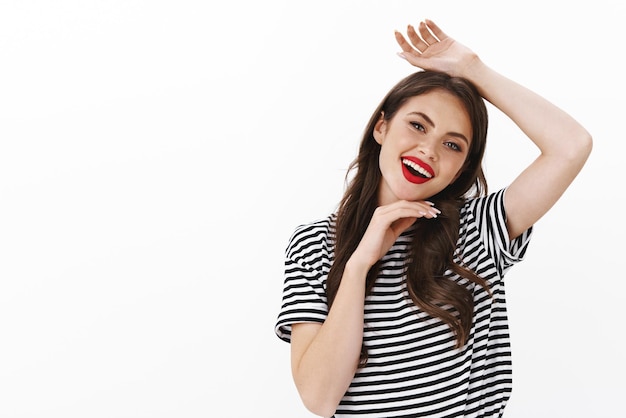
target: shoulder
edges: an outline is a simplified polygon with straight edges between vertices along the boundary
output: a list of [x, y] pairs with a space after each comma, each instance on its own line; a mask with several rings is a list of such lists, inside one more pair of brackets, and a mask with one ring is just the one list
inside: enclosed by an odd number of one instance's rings
[[506, 216], [504, 198], [507, 189], [503, 188], [497, 191], [484, 196], [467, 200], [461, 210], [459, 243], [465, 252], [478, 251], [481, 246], [489, 254], [498, 270], [498, 274], [502, 277], [511, 266], [523, 259], [532, 235], [532, 227], [513, 239], [509, 236], [506, 223]]
[[336, 215], [332, 214], [324, 218], [308, 223], [297, 226], [289, 239], [286, 251], [286, 257], [291, 260], [304, 264], [316, 264], [315, 259], [324, 254], [328, 255], [331, 249], [334, 235]]
[[460, 209], [460, 237], [473, 241], [478, 239], [485, 240], [489, 240], [496, 239], [501, 242], [508, 242], [508, 234], [506, 228], [506, 215], [504, 207], [504, 195], [507, 188], [503, 188], [499, 190], [483, 196], [467, 199]]
[[504, 204], [504, 196], [507, 188], [502, 188], [495, 192], [490, 193], [486, 195], [478, 197], [468, 198], [462, 206], [460, 212], [461, 220], [467, 221], [469, 217], [489, 218], [494, 219], [503, 218], [505, 217]]

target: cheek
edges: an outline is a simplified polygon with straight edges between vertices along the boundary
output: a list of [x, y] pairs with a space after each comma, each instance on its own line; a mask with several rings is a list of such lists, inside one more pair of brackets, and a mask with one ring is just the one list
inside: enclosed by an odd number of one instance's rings
[[379, 155], [379, 159], [380, 163], [387, 162], [388, 162], [395, 158], [394, 156], [397, 154], [397, 150], [395, 150], [393, 144], [389, 143], [390, 142], [385, 142], [381, 147]]
[[461, 175], [467, 167], [467, 165], [465, 159], [463, 158], [464, 159], [459, 159], [459, 160], [450, 170], [453, 174], [451, 182], [453, 182], [457, 180]]
[[461, 176], [461, 174], [468, 171], [471, 167], [471, 161], [470, 161], [468, 156], [463, 157], [463, 161], [459, 169], [458, 168], [457, 178]]

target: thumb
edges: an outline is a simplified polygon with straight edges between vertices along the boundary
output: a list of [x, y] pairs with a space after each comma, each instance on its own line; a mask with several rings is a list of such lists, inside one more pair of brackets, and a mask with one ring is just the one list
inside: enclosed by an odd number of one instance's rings
[[391, 228], [393, 231], [396, 238], [403, 232], [407, 229], [415, 222], [417, 218], [415, 217], [410, 217], [406, 218], [401, 218], [397, 220], [392, 223]]
[[427, 59], [421, 57], [411, 53], [403, 52], [398, 52], [397, 55], [408, 62], [412, 65], [423, 69], [427, 69]]

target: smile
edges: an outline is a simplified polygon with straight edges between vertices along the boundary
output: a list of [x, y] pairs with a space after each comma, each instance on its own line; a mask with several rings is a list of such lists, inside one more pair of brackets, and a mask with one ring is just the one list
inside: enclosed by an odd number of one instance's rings
[[402, 169], [404, 177], [410, 182], [416, 184], [421, 184], [426, 182], [430, 180], [434, 177], [434, 170], [430, 166], [419, 159], [414, 157], [403, 157], [401, 161], [402, 161]]

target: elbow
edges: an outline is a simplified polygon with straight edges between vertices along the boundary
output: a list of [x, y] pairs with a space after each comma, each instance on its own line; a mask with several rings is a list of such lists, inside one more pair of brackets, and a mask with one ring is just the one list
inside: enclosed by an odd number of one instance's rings
[[579, 139], [579, 143], [578, 160], [581, 167], [585, 164], [587, 160], [591, 153], [593, 146], [593, 140], [590, 134], [585, 131], [585, 134]]
[[590, 155], [593, 148], [593, 139], [590, 133], [585, 130], [580, 134], [579, 140], [578, 138], [579, 152], [585, 162]]
[[580, 141], [581, 154], [583, 155], [584, 160], [586, 160], [589, 156], [593, 148], [593, 140], [591, 135], [586, 131], [585, 130], [584, 135], [581, 136]]
[[330, 408], [318, 407], [310, 407], [305, 404], [306, 409], [315, 415], [326, 418], [334, 417], [335, 409]]
[[591, 136], [591, 134], [587, 133], [588, 134], [584, 137], [586, 138], [585, 147], [587, 157], [589, 157], [589, 154], [591, 154], [591, 150], [593, 149], [593, 139]]
[[304, 406], [312, 413], [318, 416], [323, 417], [332, 417], [336, 411], [339, 401], [334, 401], [331, 397], [326, 394], [317, 394], [300, 391], [300, 396]]
[[585, 130], [570, 139], [570, 143], [568, 147], [569, 152], [563, 154], [563, 150], [560, 151], [562, 158], [564, 157], [569, 163], [582, 168], [591, 153], [593, 146], [593, 140], [591, 135]]

